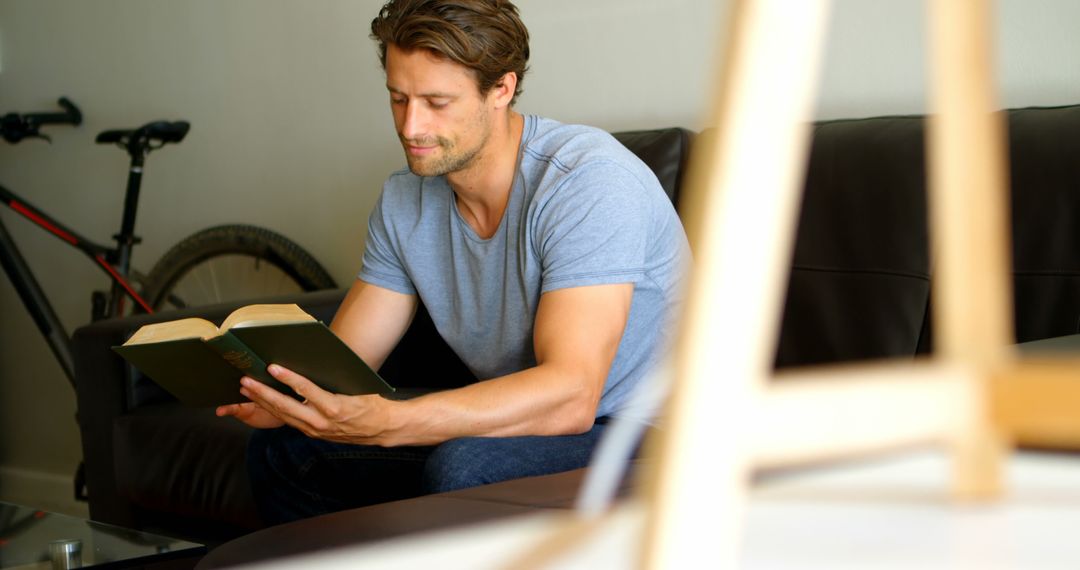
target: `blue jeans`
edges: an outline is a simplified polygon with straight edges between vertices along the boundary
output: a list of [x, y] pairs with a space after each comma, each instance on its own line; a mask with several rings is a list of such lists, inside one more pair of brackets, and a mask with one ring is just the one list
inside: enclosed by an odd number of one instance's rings
[[340, 510], [470, 487], [517, 478], [562, 472], [586, 466], [605, 426], [599, 419], [590, 431], [580, 435], [491, 438], [471, 437], [451, 440], [436, 446], [386, 448], [377, 446], [341, 444], [309, 438], [297, 430], [287, 427], [270, 430], [256, 430], [248, 445], [247, 462], [255, 499], [265, 523], [276, 524]]

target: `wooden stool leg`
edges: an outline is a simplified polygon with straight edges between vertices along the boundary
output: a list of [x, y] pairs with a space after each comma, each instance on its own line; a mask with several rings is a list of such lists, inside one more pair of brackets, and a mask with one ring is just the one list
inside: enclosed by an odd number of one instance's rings
[[757, 395], [771, 373], [809, 138], [809, 131], [827, 11], [825, 1], [747, 0], [736, 2], [716, 110], [717, 137], [713, 143], [698, 145], [683, 213], [694, 216], [687, 220], [695, 261], [675, 361], [676, 386], [665, 420], [650, 493], [650, 517], [643, 561], [650, 568], [735, 567], [749, 456], [747, 447]]
[[1009, 365], [1007, 347], [1014, 343], [1008, 251], [1010, 229], [1008, 225], [1003, 115], [995, 107], [992, 58], [990, 0], [930, 0], [932, 112], [928, 127], [931, 241], [936, 259], [933, 281], [935, 320], [935, 356], [971, 367], [964, 424], [954, 441], [956, 465], [955, 492], [959, 498], [994, 497], [1000, 492], [1001, 464], [1005, 446], [990, 422], [990, 378], [1000, 367]]

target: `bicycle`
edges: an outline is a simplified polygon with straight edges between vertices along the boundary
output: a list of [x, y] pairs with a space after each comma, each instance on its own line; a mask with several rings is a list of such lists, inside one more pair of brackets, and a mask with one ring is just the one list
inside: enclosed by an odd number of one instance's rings
[[[156, 311], [336, 287], [335, 282], [314, 257], [288, 238], [265, 228], [240, 224], [217, 226], [194, 233], [170, 248], [146, 275], [131, 268], [132, 248], [142, 241], [134, 231], [144, 164], [148, 155], [168, 144], [179, 144], [191, 128], [187, 121], [155, 121], [134, 129], [106, 130], [95, 137], [98, 144], [113, 144], [124, 149], [131, 158], [119, 234], [113, 235], [116, 245], [111, 247], [89, 240], [0, 184], [0, 200], [16, 213], [88, 256], [111, 279], [111, 290], [91, 292], [91, 321], [128, 314], [128, 299], [134, 304], [134, 311], [151, 313]], [[73, 388], [75, 384], [70, 338], [21, 253], [0, 218], [0, 262], [29, 313], [54, 354]], [[57, 101], [63, 112], [9, 113], [0, 118], [0, 136], [13, 145], [28, 139], [51, 140], [38, 130], [45, 125], [82, 124], [82, 113], [74, 103], [63, 97]]]

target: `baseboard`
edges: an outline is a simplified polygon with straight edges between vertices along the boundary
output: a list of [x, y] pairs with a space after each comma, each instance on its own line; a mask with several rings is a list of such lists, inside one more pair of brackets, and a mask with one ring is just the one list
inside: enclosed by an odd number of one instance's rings
[[74, 499], [73, 476], [60, 475], [53, 473], [29, 470], [5, 466], [0, 466], [0, 501], [27, 506], [58, 513], [84, 518], [88, 517], [88, 504]]

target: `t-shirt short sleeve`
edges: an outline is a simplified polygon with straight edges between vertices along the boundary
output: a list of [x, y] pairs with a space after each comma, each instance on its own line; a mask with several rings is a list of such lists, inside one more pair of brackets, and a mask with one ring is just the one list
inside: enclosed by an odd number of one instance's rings
[[631, 172], [616, 163], [604, 161], [578, 168], [546, 197], [536, 216], [534, 239], [542, 265], [542, 293], [558, 289], [581, 286], [636, 282], [645, 274], [646, 237], [649, 233], [643, 227], [649, 220], [648, 210], [653, 201], [642, 198], [647, 189]]
[[415, 294], [416, 290], [404, 264], [396, 252], [401, 251], [388, 216], [384, 215], [383, 202], [387, 195], [384, 189], [369, 217], [367, 236], [359, 278], [368, 283], [409, 295]]

